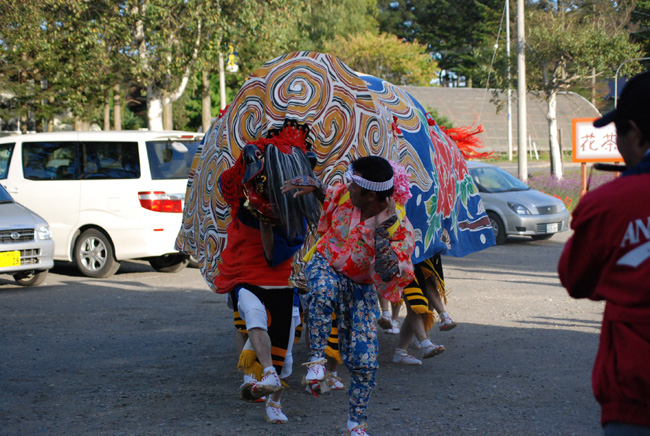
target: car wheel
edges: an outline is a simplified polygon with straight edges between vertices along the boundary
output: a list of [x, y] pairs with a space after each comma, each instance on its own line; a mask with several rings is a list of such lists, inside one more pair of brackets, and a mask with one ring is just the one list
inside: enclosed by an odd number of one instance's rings
[[190, 258], [188, 255], [178, 253], [176, 254], [168, 254], [161, 256], [149, 259], [150, 264], [157, 272], [175, 273], [180, 271], [188, 265]]
[[492, 212], [487, 213], [489, 219], [491, 223], [495, 238], [496, 245], [501, 245], [506, 241], [507, 237], [504, 224], [500, 217], [496, 213]]
[[18, 285], [27, 287], [40, 285], [44, 281], [47, 276], [48, 271], [32, 271], [34, 270], [17, 273], [13, 275], [14, 279]]
[[120, 264], [116, 261], [111, 243], [106, 235], [99, 231], [94, 229], [90, 229], [83, 232], [76, 241], [74, 252], [75, 262], [82, 274], [88, 277], [99, 278], [105, 278], [114, 274], [119, 268]]
[[548, 234], [544, 234], [536, 235], [532, 235], [532, 239], [536, 241], [541, 240], [547, 240], [551, 238], [554, 234], [552, 233]]

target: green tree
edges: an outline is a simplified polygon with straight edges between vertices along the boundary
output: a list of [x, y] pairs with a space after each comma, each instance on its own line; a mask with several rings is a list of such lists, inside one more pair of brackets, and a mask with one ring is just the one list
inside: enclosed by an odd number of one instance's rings
[[42, 107], [44, 99], [42, 82], [45, 78], [39, 65], [45, 61], [44, 55], [47, 51], [47, 42], [39, 28], [44, 19], [42, 11], [36, 6], [32, 4], [27, 4], [20, 7], [5, 1], [0, 4], [0, 12], [3, 18], [3, 25], [0, 34], [1, 51], [0, 88], [2, 95], [0, 114], [3, 118], [17, 118], [23, 122], [22, 129], [26, 127], [24, 123], [29, 115], [34, 115], [38, 118], [50, 116]]
[[336, 56], [354, 70], [381, 78], [396, 85], [428, 86], [435, 75], [436, 64], [426, 52], [426, 47], [415, 42], [406, 42], [392, 35], [386, 34], [377, 35], [371, 32], [346, 37], [342, 36], [337, 37], [331, 42], [325, 44], [326, 51]]
[[337, 37], [353, 35], [376, 29], [376, 0], [270, 0], [253, 2], [257, 5], [253, 10], [253, 19], [249, 19], [238, 36], [237, 45], [242, 66], [241, 73], [241, 84], [246, 76], [266, 62], [285, 53], [297, 51], [327, 51], [328, 44]]
[[[615, 69], [623, 60], [640, 57], [641, 51], [640, 46], [629, 41], [629, 33], [600, 26], [588, 9], [568, 8], [556, 4], [543, 8], [531, 8], [526, 17], [526, 41], [527, 45], [526, 62], [527, 87], [547, 102], [547, 117], [549, 129], [549, 145], [551, 157], [551, 173], [559, 178], [563, 177], [557, 130], [556, 98], [559, 92], [569, 90], [577, 86], [582, 86], [594, 76], [613, 77]], [[611, 13], [617, 13], [614, 8]], [[616, 3], [611, 2], [612, 8]]]
[[[85, 122], [86, 126], [91, 121], [99, 121], [101, 116], [98, 108], [109, 104], [108, 98], [112, 85], [124, 80], [121, 69], [126, 60], [124, 49], [130, 40], [127, 21], [122, 18], [120, 2], [113, 0], [90, 2], [79, 0], [70, 0], [65, 2], [50, 1], [47, 10], [50, 27], [47, 37], [52, 44], [48, 58], [51, 62], [48, 69], [48, 81], [55, 89], [59, 96], [65, 95], [68, 105], [76, 120]], [[77, 121], [75, 129], [81, 128]]]
[[[324, 43], [337, 35], [345, 35], [376, 27], [374, 16], [376, 8], [376, 0], [269, 0], [265, 1], [253, 0], [223, 0], [212, 3], [212, 10], [207, 14], [204, 38], [199, 55], [201, 78], [203, 123], [218, 114], [218, 108], [207, 109], [213, 106], [208, 102], [221, 100], [220, 92], [214, 93], [214, 86], [222, 80], [226, 83], [226, 101], [242, 85], [246, 77], [264, 63], [276, 57], [289, 52], [304, 50], [324, 50]], [[220, 59], [230, 43], [237, 48], [239, 59], [239, 72], [225, 74], [219, 70]], [[222, 78], [216, 81], [212, 73], [219, 72]], [[191, 110], [187, 113], [192, 119], [197, 117], [190, 115]]]
[[306, 40], [301, 44], [306, 50], [324, 51], [327, 45], [337, 38], [377, 30], [378, 25], [376, 18], [378, 12], [377, 0], [310, 0], [303, 3], [304, 8], [297, 23], [300, 32]]
[[417, 40], [426, 46], [445, 74], [441, 77], [441, 84], [448, 83], [448, 78], [454, 75], [465, 77], [470, 88], [473, 84], [483, 86], [487, 78], [483, 73], [482, 64], [489, 61], [491, 52], [497, 37], [503, 6], [503, 0], [467, 0], [463, 1], [449, 0], [378, 0], [379, 12], [378, 19], [380, 31], [392, 33], [410, 41]]
[[[210, 119], [218, 114], [219, 107], [212, 107], [211, 100], [229, 102], [228, 95], [232, 95], [234, 89], [238, 89], [249, 74], [263, 63], [281, 54], [299, 49], [297, 42], [301, 40], [298, 24], [300, 14], [290, 14], [292, 10], [300, 11], [302, 3], [297, 0], [219, 0], [206, 4], [204, 12], [206, 24], [199, 55], [199, 70], [201, 74], [202, 123], [206, 129]], [[223, 68], [223, 57], [231, 44], [237, 49], [239, 60], [239, 72], [226, 74]], [[215, 82], [218, 90], [222, 81], [226, 89], [224, 96], [218, 91], [215, 95], [211, 90]], [[216, 79], [212, 76], [215, 72], [219, 73]]]
[[129, 53], [133, 74], [140, 84], [146, 87], [147, 115], [150, 130], [163, 130], [163, 116], [167, 119], [167, 127], [171, 127], [171, 119], [170, 104], [181, 97], [192, 73], [194, 64], [198, 56], [202, 28], [203, 2], [196, 0], [189, 0], [182, 2], [171, 0], [137, 0], [128, 4], [124, 10], [133, 24], [133, 38]]
[[638, 0], [631, 15], [631, 21], [634, 27], [631, 28], [631, 36], [632, 40], [642, 45], [644, 53], [649, 56], [650, 52], [650, 0]]
[[2, 3], [0, 11], [5, 18], [0, 37], [2, 42], [0, 60], [5, 66], [0, 74], [0, 88], [13, 95], [3, 115], [25, 117], [29, 115], [44, 121], [42, 130], [47, 130], [47, 121], [68, 109], [77, 120], [94, 121], [98, 116], [98, 109], [108, 84], [116, 80], [117, 66], [123, 59], [124, 28], [119, 25], [124, 21], [119, 19], [117, 2], [107, 1], [87, 2], [80, 0], [61, 1], [41, 1], [12, 4]]
[[[4, 18], [0, 26], [0, 88], [2, 92], [2, 117], [37, 118], [47, 120], [67, 109], [79, 120], [98, 121], [102, 118], [100, 109], [104, 107], [104, 125], [108, 128], [110, 116], [110, 95], [120, 97], [119, 87], [142, 90], [142, 95], [128, 95], [129, 100], [147, 99], [147, 124], [153, 130], [172, 125], [171, 103], [181, 98], [195, 77], [200, 77], [203, 119], [215, 116], [219, 111], [210, 104], [215, 95], [214, 86], [220, 82], [211, 75], [219, 69], [219, 60], [230, 43], [234, 44], [239, 54], [240, 71], [226, 75], [225, 81], [233, 94], [249, 74], [265, 62], [287, 52], [302, 50], [324, 50], [326, 42], [336, 37], [375, 28], [376, 0], [214, 0], [207, 2], [196, 0], [98, 0], [43, 0], [19, 3], [12, 0], [0, 0], [0, 12]], [[119, 102], [113, 102], [115, 124], [119, 125]], [[190, 125], [180, 119], [193, 117], [178, 108], [180, 125]]]

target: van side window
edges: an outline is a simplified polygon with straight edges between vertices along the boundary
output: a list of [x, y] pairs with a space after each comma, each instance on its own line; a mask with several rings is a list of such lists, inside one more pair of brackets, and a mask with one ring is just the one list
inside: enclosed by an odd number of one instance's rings
[[170, 141], [147, 141], [146, 144], [152, 180], [183, 179], [187, 179], [194, 156], [201, 141]]
[[8, 173], [9, 165], [15, 143], [6, 143], [4, 144], [0, 144], [0, 179], [6, 179]]
[[87, 142], [82, 144], [82, 178], [87, 179], [133, 179], [140, 178], [140, 166], [137, 142]]
[[77, 178], [76, 175], [77, 160], [75, 160], [77, 144], [76, 142], [24, 142], [22, 148], [23, 173], [25, 179], [34, 180], [72, 180]]

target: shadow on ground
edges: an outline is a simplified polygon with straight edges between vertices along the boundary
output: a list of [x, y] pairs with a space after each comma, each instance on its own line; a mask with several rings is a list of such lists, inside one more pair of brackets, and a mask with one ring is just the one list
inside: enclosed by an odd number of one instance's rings
[[[283, 395], [283, 407], [290, 420], [289, 424], [272, 426], [263, 420], [263, 405], [244, 403], [237, 395], [242, 376], [236, 372], [231, 314], [223, 296], [200, 290], [159, 289], [97, 281], [91, 291], [62, 287], [12, 291], [0, 293], [2, 360], [0, 372], [0, 426], [2, 435], [72, 434], [77, 435], [340, 435], [346, 422], [347, 392], [337, 392], [316, 398], [301, 390], [300, 383], [307, 354], [304, 343], [296, 345], [294, 372], [289, 381], [292, 388]], [[398, 366], [390, 362], [397, 337], [380, 333], [380, 368], [377, 387], [368, 410], [371, 435], [499, 435], [593, 435], [599, 433], [599, 409], [591, 394], [590, 372], [597, 344], [597, 334], [577, 331], [575, 325], [591, 325], [593, 321], [574, 318], [539, 315], [509, 327], [472, 323], [470, 319], [460, 320], [460, 327], [448, 333], [434, 332], [433, 337], [444, 344], [448, 351], [415, 367]], [[500, 267], [497, 257], [488, 269]], [[341, 369], [341, 375], [347, 383], [347, 370]]]

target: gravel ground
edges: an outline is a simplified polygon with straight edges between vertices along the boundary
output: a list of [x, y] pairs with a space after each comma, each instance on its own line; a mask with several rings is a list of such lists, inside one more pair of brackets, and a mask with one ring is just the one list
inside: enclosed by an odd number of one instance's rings
[[[315, 399], [300, 388], [307, 352], [304, 342], [296, 345], [294, 373], [289, 379], [291, 387], [283, 396], [283, 407], [290, 420], [286, 425], [266, 424], [261, 404], [247, 404], [238, 398], [241, 375], [237, 373], [231, 316], [224, 297], [210, 292], [195, 268], [169, 275], [156, 273], [144, 262], [124, 262], [118, 274], [109, 279], [93, 280], [78, 276], [69, 265], [57, 265], [43, 286], [31, 289], [17, 287], [8, 276], [0, 276], [0, 435], [341, 435], [346, 422], [347, 392], [333, 392]], [[459, 326], [450, 332], [431, 331], [432, 341], [444, 344], [448, 351], [424, 362], [421, 367], [406, 367], [390, 363], [397, 336], [381, 333], [378, 383], [368, 409], [370, 435], [502, 436], [507, 435], [599, 435], [599, 408], [591, 393], [590, 374], [596, 350], [603, 306], [599, 303], [571, 300], [559, 283], [556, 272], [557, 260], [569, 233], [561, 234], [545, 242], [519, 238], [462, 259], [443, 257], [447, 284], [451, 291], [447, 309]], [[347, 383], [347, 370], [340, 370]]]

